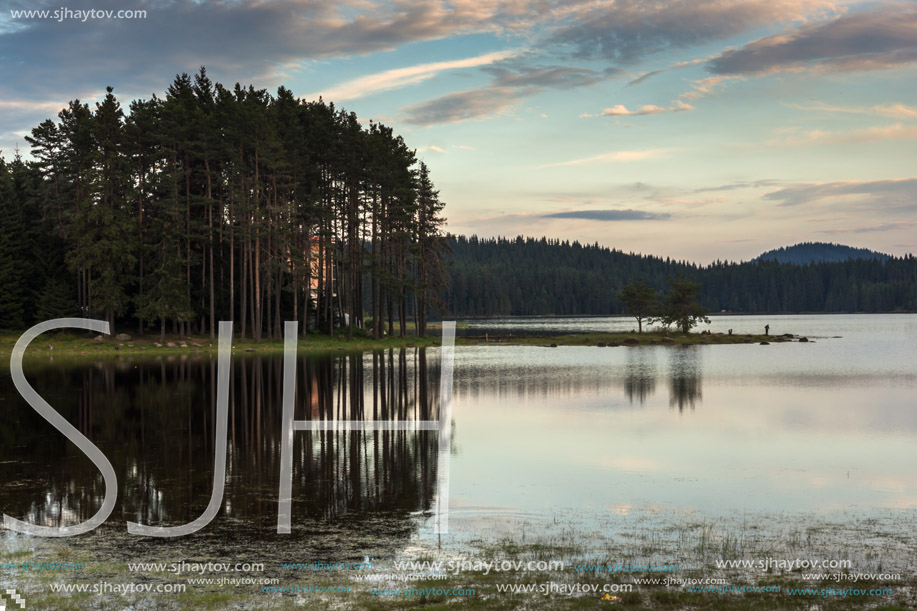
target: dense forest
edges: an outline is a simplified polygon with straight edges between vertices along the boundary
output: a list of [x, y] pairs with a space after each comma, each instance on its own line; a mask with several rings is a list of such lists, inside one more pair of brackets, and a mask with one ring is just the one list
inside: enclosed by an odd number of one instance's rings
[[416, 312], [417, 332], [424, 334], [427, 311], [442, 291], [443, 208], [426, 167], [391, 128], [375, 122], [364, 128], [354, 115], [321, 100], [306, 103], [281, 86], [274, 96], [250, 86], [229, 89], [211, 81], [203, 68], [196, 76], [178, 75], [163, 97], [132, 101], [125, 112], [112, 90], [92, 108], [78, 100], [30, 131], [31, 161], [16, 157], [0, 163], [0, 328], [17, 329], [51, 318], [80, 315], [105, 319], [115, 328], [213, 334], [217, 320], [233, 320], [241, 337], [280, 337], [283, 320], [300, 320], [303, 335], [308, 325], [330, 333], [337, 324], [368, 335], [405, 334], [408, 313]]
[[489, 239], [455, 237], [450, 240], [451, 264], [448, 268], [450, 282], [444, 298], [448, 312], [458, 316], [533, 315], [593, 315], [626, 313], [626, 307], [617, 296], [626, 284], [641, 279], [659, 292], [665, 292], [672, 277], [692, 278], [702, 285], [700, 303], [710, 311], [779, 312], [864, 312], [917, 311], [917, 261], [913, 257], [878, 259], [857, 259], [801, 265], [771, 261], [736, 263], [719, 262], [706, 266], [649, 256], [629, 254], [599, 246], [541, 238]]
[[888, 260], [888, 255], [863, 248], [857, 248], [833, 243], [813, 242], [806, 242], [770, 250], [758, 256], [755, 260], [771, 260], [783, 263], [790, 263], [803, 264], [825, 262], [842, 262], [851, 259], [873, 259]]

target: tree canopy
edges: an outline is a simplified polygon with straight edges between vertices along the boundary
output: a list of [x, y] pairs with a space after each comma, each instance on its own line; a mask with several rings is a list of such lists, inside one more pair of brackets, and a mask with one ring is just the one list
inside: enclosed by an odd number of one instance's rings
[[642, 334], [642, 326], [644, 321], [651, 325], [653, 313], [658, 309], [658, 297], [656, 292], [653, 288], [649, 287], [642, 278], [634, 282], [624, 286], [618, 296], [620, 300], [624, 302], [627, 308], [628, 313], [635, 318], [638, 324], [638, 332]]
[[709, 324], [710, 320], [706, 315], [707, 311], [698, 301], [700, 294], [701, 285], [686, 278], [673, 278], [669, 280], [670, 288], [661, 306], [660, 313], [660, 319], [665, 326], [675, 325], [681, 332], [687, 334], [690, 330], [701, 322]]
[[112, 89], [93, 107], [76, 99], [53, 119], [43, 121], [27, 138], [34, 161], [0, 162], [0, 327], [17, 328], [52, 314], [102, 317], [114, 324], [131, 324], [140, 331], [153, 326], [181, 333], [214, 333], [217, 320], [234, 320], [241, 337], [281, 336], [282, 320], [300, 320], [303, 334], [309, 325], [331, 333], [335, 326], [346, 325], [348, 335], [395, 333], [406, 334], [408, 313], [420, 314], [418, 331], [425, 332], [426, 310], [437, 301], [442, 286], [443, 206], [428, 169], [403, 139], [382, 123], [361, 124], [355, 115], [324, 101], [303, 101], [281, 86], [274, 96], [248, 85], [229, 88], [211, 81], [203, 67], [197, 75], [178, 74], [163, 96], [134, 100], [125, 110]]

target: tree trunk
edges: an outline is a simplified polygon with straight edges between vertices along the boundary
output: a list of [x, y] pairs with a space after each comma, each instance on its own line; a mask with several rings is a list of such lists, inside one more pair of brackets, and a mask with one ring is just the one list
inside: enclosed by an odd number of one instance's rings
[[209, 334], [211, 343], [215, 342], [215, 308], [214, 285], [214, 261], [213, 250], [214, 246], [213, 231], [213, 210], [212, 185], [209, 160], [205, 159], [205, 166], [207, 177], [208, 217], [209, 251]]

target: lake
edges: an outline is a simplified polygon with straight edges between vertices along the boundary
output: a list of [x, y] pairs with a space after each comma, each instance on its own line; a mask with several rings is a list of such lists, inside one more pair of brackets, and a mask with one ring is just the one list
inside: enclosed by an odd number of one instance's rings
[[[216, 358], [195, 355], [62, 364], [49, 359], [27, 361], [25, 371], [35, 389], [107, 454], [119, 478], [118, 505], [105, 526], [67, 543], [117, 560], [166, 554], [199, 557], [237, 557], [292, 561], [416, 557], [424, 550], [441, 549], [460, 555], [509, 539], [570, 543], [578, 555], [616, 553], [637, 559], [702, 563], [708, 543], [720, 556], [729, 544], [738, 555], [780, 551], [855, 559], [861, 567], [908, 570], [916, 561], [914, 528], [917, 511], [917, 319], [914, 315], [713, 316], [712, 331], [790, 333], [809, 337], [809, 343], [615, 347], [458, 346], [455, 351], [449, 496], [449, 533], [440, 537], [432, 532], [437, 491], [437, 432], [412, 430], [295, 432], [291, 535], [276, 535], [282, 381], [281, 356], [237, 356], [232, 362], [227, 481], [222, 511], [202, 532], [167, 543], [127, 535], [124, 521], [176, 526], [198, 517], [208, 502], [212, 479]], [[297, 420], [428, 420], [438, 418], [441, 349], [410, 349], [300, 356], [297, 365]], [[14, 517], [50, 527], [78, 523], [97, 511], [105, 489], [94, 465], [40, 417], [17, 395], [7, 372], [0, 383], [0, 510]], [[459, 335], [627, 331], [635, 325], [626, 318], [460, 320]], [[4, 531], [1, 543], [8, 552], [61, 545]]]

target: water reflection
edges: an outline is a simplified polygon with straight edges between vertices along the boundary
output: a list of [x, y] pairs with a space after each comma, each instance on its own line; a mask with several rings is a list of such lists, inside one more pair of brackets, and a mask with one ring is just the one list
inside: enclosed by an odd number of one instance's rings
[[[216, 359], [176, 357], [143, 361], [121, 360], [69, 367], [59, 365], [25, 368], [30, 383], [46, 400], [104, 452], [115, 468], [119, 481], [119, 504], [109, 521], [169, 526], [187, 523], [200, 515], [210, 498], [216, 406]], [[381, 514], [399, 522], [383, 528], [404, 532], [411, 528], [408, 513], [432, 508], [436, 479], [436, 432], [415, 431], [327, 431], [295, 432], [293, 460], [293, 532], [305, 523], [378, 521]], [[0, 430], [0, 511], [37, 524], [57, 527], [81, 522], [96, 512], [106, 491], [100, 474], [89, 460], [23, 402], [7, 377], [0, 385], [0, 397], [6, 423]], [[428, 420], [437, 418], [439, 355], [420, 349], [303, 357], [297, 364], [296, 420]], [[282, 355], [233, 359], [231, 375], [227, 480], [222, 511], [208, 529], [254, 529], [269, 536], [276, 523], [282, 404]]]
[[681, 414], [687, 406], [693, 411], [696, 403], [699, 403], [702, 399], [701, 368], [701, 346], [678, 346], [672, 348], [668, 351], [670, 356], [670, 387], [669, 402], [670, 408], [677, 408]]
[[[669, 406], [675, 408], [682, 414], [687, 407], [693, 412], [698, 403], [702, 401], [701, 355], [700, 346], [665, 347], [668, 360]], [[651, 349], [629, 349], [626, 354], [624, 377], [624, 390], [626, 396], [632, 406], [636, 401], [643, 407], [656, 391], [657, 379], [660, 377], [656, 367], [656, 357], [661, 352]]]
[[524, 406], [559, 399], [564, 406], [600, 406], [604, 409], [620, 409], [627, 406], [652, 407], [654, 403], [665, 406], [666, 397], [655, 397], [657, 391], [669, 387], [669, 407], [678, 407], [679, 412], [695, 409], [702, 400], [702, 357], [705, 346], [643, 346], [610, 348], [592, 347], [563, 347], [552, 349], [541, 347], [489, 347], [475, 346], [465, 348], [459, 353], [454, 384], [459, 402], [488, 400], [495, 397], [507, 405]]
[[644, 405], [647, 399], [655, 392], [657, 375], [655, 363], [656, 351], [644, 349], [628, 349], [627, 356], [624, 386], [626, 396], [632, 405], [636, 399], [640, 405]]

